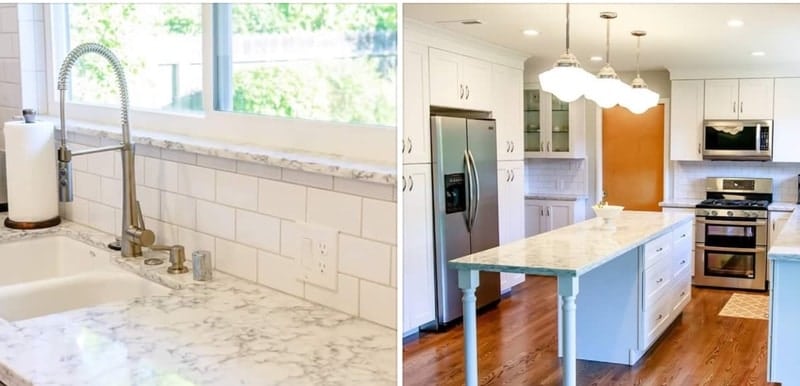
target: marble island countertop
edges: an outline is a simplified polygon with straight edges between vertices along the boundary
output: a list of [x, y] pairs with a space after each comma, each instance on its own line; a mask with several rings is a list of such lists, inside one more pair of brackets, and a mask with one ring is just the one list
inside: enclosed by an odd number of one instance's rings
[[[159, 267], [145, 267], [139, 259], [125, 259], [118, 256], [114, 258], [123, 268], [137, 271], [174, 289], [169, 296], [156, 296], [111, 303], [15, 322], [0, 321], [0, 382], [9, 386], [26, 385], [364, 385], [396, 385], [396, 331], [334, 310], [217, 272], [211, 282], [194, 282], [190, 274], [168, 275]], [[54, 228], [36, 231], [18, 231], [0, 228], [0, 243], [47, 236], [66, 236], [101, 247], [110, 240], [111, 236], [67, 222]]]
[[484, 251], [449, 261], [451, 268], [552, 275], [565, 274], [577, 276], [587, 272], [637, 246], [647, 242], [663, 231], [691, 222], [694, 216], [690, 214], [653, 212], [623, 211], [615, 221], [616, 230], [601, 230], [603, 219], [595, 218]]

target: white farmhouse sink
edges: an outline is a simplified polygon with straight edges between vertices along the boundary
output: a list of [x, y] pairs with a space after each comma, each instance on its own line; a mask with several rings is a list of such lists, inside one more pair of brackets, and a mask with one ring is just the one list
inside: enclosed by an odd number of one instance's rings
[[143, 296], [161, 296], [169, 294], [170, 289], [125, 271], [113, 265], [110, 261], [110, 253], [66, 237], [48, 237], [4, 244], [0, 244], [0, 318], [11, 322], [115, 301], [126, 300]]

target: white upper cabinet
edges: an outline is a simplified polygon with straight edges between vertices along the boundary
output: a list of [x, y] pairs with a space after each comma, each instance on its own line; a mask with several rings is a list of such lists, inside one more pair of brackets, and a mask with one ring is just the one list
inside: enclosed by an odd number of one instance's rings
[[403, 70], [403, 105], [403, 126], [402, 147], [404, 164], [423, 163], [431, 163], [430, 144], [429, 92], [428, 59], [428, 46], [406, 41], [404, 45]]
[[492, 71], [490, 63], [437, 49], [431, 47], [429, 51], [430, 73], [430, 104], [436, 106], [485, 111], [491, 111], [492, 86]]
[[705, 81], [705, 119], [773, 119], [773, 94], [774, 80], [770, 78], [761, 78], [759, 79], [718, 79]]
[[492, 111], [497, 124], [497, 157], [499, 161], [509, 161], [522, 160], [524, 156], [523, 115], [523, 71], [509, 67], [495, 64], [492, 68]]
[[524, 126], [526, 158], [585, 158], [586, 152], [585, 99], [581, 98], [571, 103], [565, 103], [546, 92], [534, 89], [526, 89], [524, 100]]
[[798, 109], [798, 103], [800, 100], [800, 78], [777, 78], [775, 81], [775, 94], [773, 129], [773, 156], [772, 160], [776, 162], [800, 162], [800, 152], [797, 151], [797, 146], [800, 142], [800, 109]]
[[703, 116], [704, 80], [673, 80], [671, 86], [670, 129], [670, 159], [677, 161], [698, 161], [702, 159], [702, 138]]

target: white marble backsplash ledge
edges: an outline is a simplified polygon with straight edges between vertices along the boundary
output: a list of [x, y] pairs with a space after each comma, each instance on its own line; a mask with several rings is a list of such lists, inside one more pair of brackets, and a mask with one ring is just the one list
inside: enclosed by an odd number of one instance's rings
[[[131, 141], [137, 144], [143, 144], [163, 149], [178, 150], [207, 156], [258, 163], [266, 165], [354, 179], [369, 182], [392, 185], [396, 183], [396, 169], [394, 164], [383, 164], [355, 158], [329, 154], [313, 153], [292, 149], [272, 149], [251, 144], [221, 142], [217, 140], [167, 133], [138, 130], [131, 130]], [[68, 134], [76, 134], [118, 140], [122, 138], [120, 129], [102, 125], [67, 120]], [[41, 115], [40, 119], [54, 122], [58, 122], [58, 117]]]

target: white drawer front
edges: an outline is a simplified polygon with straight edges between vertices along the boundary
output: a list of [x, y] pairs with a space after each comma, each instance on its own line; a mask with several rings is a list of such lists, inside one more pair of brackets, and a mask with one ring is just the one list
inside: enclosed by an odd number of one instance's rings
[[667, 233], [645, 244], [644, 251], [645, 268], [648, 268], [670, 253], [670, 246], [672, 242], [672, 237], [671, 233]]
[[684, 249], [686, 250], [675, 251], [671, 259], [673, 276], [676, 278], [682, 275], [687, 274], [691, 277], [691, 270], [693, 254], [691, 249]]
[[693, 237], [693, 226], [692, 222], [690, 222], [672, 231], [672, 237], [673, 249], [677, 250], [681, 250], [687, 248], [691, 250], [694, 242]]
[[681, 312], [691, 299], [691, 276], [690, 271], [687, 270], [680, 276], [675, 279], [671, 294], [673, 306], [672, 313], [676, 315]]
[[671, 283], [672, 273], [672, 266], [669, 259], [660, 259], [657, 263], [645, 270], [644, 275], [644, 291], [645, 295], [644, 308], [649, 309], [653, 307], [656, 300], [664, 293], [667, 286]]
[[658, 338], [670, 319], [672, 307], [671, 301], [673, 297], [663, 296], [657, 301], [651, 309], [645, 311], [644, 316], [645, 347], [652, 343], [656, 339]]

